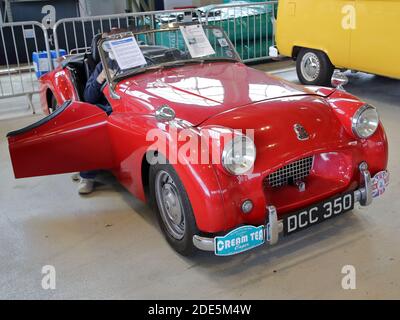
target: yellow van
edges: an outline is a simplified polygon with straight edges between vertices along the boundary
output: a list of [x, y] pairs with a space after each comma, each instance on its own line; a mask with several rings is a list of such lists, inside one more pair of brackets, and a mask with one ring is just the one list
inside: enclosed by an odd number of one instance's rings
[[314, 85], [329, 85], [334, 68], [360, 71], [400, 79], [400, 0], [279, 0], [277, 22], [277, 32], [276, 36], [277, 46], [280, 54], [291, 57], [296, 60], [296, 66], [298, 78], [303, 84]]

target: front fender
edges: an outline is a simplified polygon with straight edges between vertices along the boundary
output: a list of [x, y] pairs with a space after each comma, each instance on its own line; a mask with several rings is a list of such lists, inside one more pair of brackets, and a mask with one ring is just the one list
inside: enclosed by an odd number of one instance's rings
[[[213, 166], [209, 164], [196, 164], [189, 161], [176, 161], [169, 151], [170, 146], [176, 143], [179, 148], [183, 145], [185, 141], [177, 141], [177, 137], [170, 132], [171, 124], [158, 122], [153, 116], [114, 112], [109, 119], [109, 130], [116, 162], [116, 167], [113, 172], [120, 182], [134, 195], [142, 201], [146, 200], [145, 186], [148, 178], [148, 171], [144, 167], [149, 165], [146, 158], [147, 153], [154, 154], [155, 150], [172, 165], [182, 181], [192, 206], [198, 229], [205, 233], [215, 233], [226, 230], [226, 220], [221, 188]], [[167, 148], [160, 146], [155, 141], [166, 140]], [[149, 136], [156, 131], [157, 140]], [[197, 134], [195, 128], [189, 129]]]
[[371, 174], [373, 174], [386, 169], [388, 161], [388, 143], [386, 134], [383, 126], [380, 121], [379, 126], [375, 133], [369, 138], [365, 139], [361, 139], [355, 136], [352, 130], [352, 124], [351, 120], [356, 111], [366, 103], [349, 93], [341, 90], [336, 90], [331, 96], [330, 94], [328, 101], [335, 113], [335, 114], [342, 124], [344, 129], [349, 137], [354, 140], [354, 143], [360, 144], [363, 155], [363, 159], [367, 161]]
[[174, 168], [178, 174], [184, 186], [190, 200], [199, 230], [206, 233], [216, 233], [227, 230], [225, 210], [224, 207], [222, 191], [213, 165], [190, 165], [174, 164]]
[[[192, 161], [192, 158], [185, 156], [180, 157], [179, 152], [183, 150], [188, 140], [182, 140], [182, 129], [188, 129], [184, 135], [189, 132], [189, 144], [194, 141], [199, 142], [201, 137], [197, 129], [193, 128], [182, 127], [178, 122], [171, 125], [159, 126], [159, 128], [163, 128], [162, 132], [165, 136], [165, 140], [167, 144], [166, 150], [158, 150], [168, 161], [174, 168], [181, 180], [184, 186], [192, 206], [197, 226], [199, 230], [205, 233], [216, 233], [227, 230], [226, 219], [222, 190], [217, 174], [215, 165], [209, 164], [202, 164], [201, 161]], [[197, 151], [196, 154], [200, 154], [200, 144], [196, 144], [195, 147]], [[174, 150], [173, 146], [177, 146], [174, 152], [170, 150]], [[150, 145], [149, 150], [153, 149]]]

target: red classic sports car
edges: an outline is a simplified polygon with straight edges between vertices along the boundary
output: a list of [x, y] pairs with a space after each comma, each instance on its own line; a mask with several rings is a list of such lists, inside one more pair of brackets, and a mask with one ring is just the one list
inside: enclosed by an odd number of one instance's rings
[[[355, 202], [367, 207], [374, 198], [384, 192], [389, 178], [387, 171], [388, 147], [385, 133], [375, 108], [340, 89], [299, 86], [248, 67], [242, 63], [227, 36], [216, 26], [186, 25], [133, 33], [122, 33], [107, 37], [96, 36], [90, 53], [66, 56], [59, 67], [41, 78], [41, 97], [44, 110], [49, 115], [36, 123], [8, 134], [9, 149], [16, 179], [20, 178], [99, 169], [108, 170], [138, 199], [151, 203], [157, 211], [161, 228], [172, 247], [181, 254], [188, 255], [197, 249], [211, 251], [220, 256], [236, 254], [266, 243], [275, 244], [280, 236], [287, 236], [353, 209]], [[107, 80], [102, 89], [110, 106], [87, 104], [82, 99], [86, 81], [100, 59], [106, 71]]]

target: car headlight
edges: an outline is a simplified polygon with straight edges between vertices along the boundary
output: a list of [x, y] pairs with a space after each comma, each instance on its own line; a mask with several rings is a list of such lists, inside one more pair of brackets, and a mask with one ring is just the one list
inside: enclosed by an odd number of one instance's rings
[[237, 136], [226, 144], [223, 151], [222, 156], [222, 164], [225, 169], [230, 173], [236, 175], [241, 175], [246, 173], [250, 171], [254, 164], [256, 156], [256, 149], [253, 141], [249, 137], [242, 135]]
[[376, 110], [373, 106], [366, 104], [359, 108], [352, 118], [352, 130], [358, 137], [363, 138], [367, 138], [373, 135], [377, 129], [379, 124], [379, 116]]

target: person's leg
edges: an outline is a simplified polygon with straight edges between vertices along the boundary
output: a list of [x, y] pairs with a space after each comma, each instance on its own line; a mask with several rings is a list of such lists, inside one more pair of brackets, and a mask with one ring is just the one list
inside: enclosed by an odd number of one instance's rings
[[86, 171], [80, 172], [80, 181], [78, 186], [78, 190], [79, 194], [88, 194], [92, 192], [94, 188], [95, 178], [98, 172], [98, 171], [93, 170], [95, 171]]

